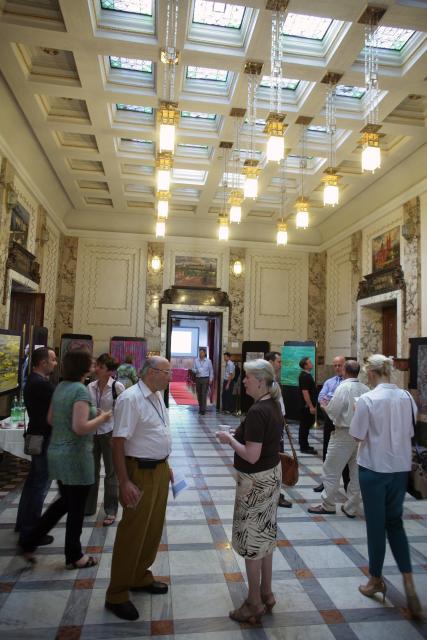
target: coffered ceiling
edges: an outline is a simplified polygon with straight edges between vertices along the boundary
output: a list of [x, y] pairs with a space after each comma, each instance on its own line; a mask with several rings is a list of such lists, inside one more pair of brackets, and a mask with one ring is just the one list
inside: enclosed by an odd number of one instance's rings
[[[163, 96], [164, 66], [160, 61], [160, 48], [165, 45], [166, 0], [6, 0], [0, 20], [0, 69], [71, 202], [65, 221], [70, 229], [116, 230], [153, 234], [155, 224], [155, 167], [158, 137], [155, 113]], [[364, 84], [364, 25], [357, 22], [367, 7], [363, 0], [290, 0], [287, 12], [283, 74], [287, 80], [281, 94], [287, 127], [285, 141], [289, 153], [286, 165], [286, 211], [292, 244], [318, 244], [325, 240], [321, 230], [325, 222], [340, 218], [340, 208], [426, 143], [427, 89], [427, 5], [421, 0], [384, 0], [380, 5], [386, 9], [381, 25], [379, 118], [381, 123], [382, 168], [374, 174], [362, 174], [360, 167], [360, 132], [365, 123], [366, 107]], [[180, 52], [175, 87], [180, 114], [172, 180], [168, 235], [216, 238], [217, 220], [224, 198], [224, 153], [220, 141], [235, 141], [235, 118], [229, 114], [233, 108], [246, 109], [248, 76], [243, 71], [248, 60], [263, 63], [257, 94], [257, 123], [254, 144], [261, 167], [259, 198], [244, 201], [242, 224], [230, 228], [230, 239], [275, 241], [275, 225], [280, 215], [282, 171], [278, 164], [265, 161], [266, 137], [263, 124], [270, 110], [269, 87], [272, 12], [266, 8], [266, 0], [225, 3], [179, 0], [177, 47]], [[325, 102], [327, 86], [321, 82], [327, 71], [342, 74], [337, 91], [337, 165], [341, 180], [341, 204], [336, 208], [323, 207], [322, 178], [328, 163], [328, 136], [325, 130]], [[313, 118], [306, 133], [304, 195], [310, 199], [311, 229], [295, 231], [295, 201], [301, 194], [300, 166], [302, 126], [296, 122], [301, 115]], [[243, 158], [249, 147], [248, 125], [243, 122], [240, 143]]]

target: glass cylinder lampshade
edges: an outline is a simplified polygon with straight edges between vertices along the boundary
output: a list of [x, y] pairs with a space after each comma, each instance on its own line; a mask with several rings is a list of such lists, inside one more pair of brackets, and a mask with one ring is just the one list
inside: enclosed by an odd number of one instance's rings
[[325, 206], [336, 206], [339, 202], [339, 194], [338, 177], [331, 168], [323, 179], [324, 183], [323, 198], [323, 202]]
[[244, 186], [244, 197], [247, 198], [256, 198], [258, 194], [258, 177], [251, 177], [247, 176], [245, 177]]
[[170, 187], [171, 175], [171, 173], [169, 169], [158, 169], [157, 174], [157, 190], [160, 191], [168, 191]]
[[158, 200], [157, 207], [158, 218], [166, 219], [168, 216], [168, 210], [169, 204], [168, 200]]
[[306, 229], [309, 225], [309, 221], [308, 204], [305, 198], [298, 198], [296, 205], [297, 209], [296, 222], [296, 228], [301, 229]]
[[219, 221], [218, 235], [218, 239], [221, 241], [228, 241], [229, 237], [229, 230], [228, 221], [226, 216], [220, 216]]
[[166, 225], [164, 220], [157, 220], [156, 225], [156, 237], [159, 238], [164, 238], [165, 236], [166, 229]]
[[288, 241], [288, 237], [287, 226], [283, 221], [280, 221], [277, 225], [276, 241], [278, 246], [286, 246]]
[[159, 152], [173, 152], [175, 145], [175, 125], [165, 124], [160, 124], [160, 131]]
[[269, 137], [267, 144], [267, 151], [266, 155], [268, 161], [273, 161], [280, 162], [284, 158], [285, 148], [284, 140], [283, 136], [273, 136], [273, 135]]
[[361, 160], [362, 162], [362, 171], [368, 171], [375, 172], [375, 170], [381, 167], [381, 152], [379, 144], [379, 137], [378, 133], [366, 132], [363, 135], [362, 141], [363, 147]]
[[230, 220], [230, 223], [235, 223], [239, 224], [241, 222], [241, 218], [242, 210], [240, 205], [232, 205], [230, 208], [229, 216]]

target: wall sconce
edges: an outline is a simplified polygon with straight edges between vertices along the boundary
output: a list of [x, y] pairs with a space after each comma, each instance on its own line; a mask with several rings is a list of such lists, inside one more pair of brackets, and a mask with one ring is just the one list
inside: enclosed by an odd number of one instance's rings
[[11, 210], [17, 205], [18, 201], [18, 197], [15, 191], [10, 187], [8, 187], [7, 191], [6, 200], [6, 204], [9, 211]]
[[44, 225], [43, 225], [40, 230], [40, 236], [36, 238], [36, 243], [38, 243], [40, 247], [42, 247], [49, 242], [50, 237], [49, 232], [46, 226]]
[[402, 225], [402, 235], [405, 240], [409, 242], [413, 240], [417, 237], [417, 225], [413, 222], [408, 222]]
[[159, 273], [162, 267], [162, 262], [160, 257], [156, 255], [154, 256], [153, 256], [149, 262], [149, 270], [153, 273]]
[[241, 261], [239, 260], [235, 260], [231, 265], [231, 269], [230, 269], [233, 276], [237, 278], [241, 276], [243, 273], [243, 265]]

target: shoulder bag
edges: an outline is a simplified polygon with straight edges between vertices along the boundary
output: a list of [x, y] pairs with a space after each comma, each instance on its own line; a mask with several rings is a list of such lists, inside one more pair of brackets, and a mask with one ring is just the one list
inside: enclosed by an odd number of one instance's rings
[[293, 486], [297, 484], [299, 477], [298, 460], [295, 449], [292, 440], [289, 429], [285, 419], [284, 425], [288, 438], [292, 453], [292, 456], [286, 453], [279, 453], [282, 470], [282, 484], [289, 486]]

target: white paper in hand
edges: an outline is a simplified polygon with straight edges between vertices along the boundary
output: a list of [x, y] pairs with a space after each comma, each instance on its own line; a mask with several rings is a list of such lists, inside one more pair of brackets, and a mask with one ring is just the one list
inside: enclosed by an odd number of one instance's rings
[[188, 488], [188, 484], [185, 477], [182, 475], [177, 475], [179, 476], [175, 476], [174, 482], [172, 485], [172, 491], [174, 499], [184, 490]]

